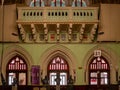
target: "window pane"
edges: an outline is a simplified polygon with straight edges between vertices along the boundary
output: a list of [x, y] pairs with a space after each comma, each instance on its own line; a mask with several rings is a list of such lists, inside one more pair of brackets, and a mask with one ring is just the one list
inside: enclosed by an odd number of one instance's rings
[[92, 77], [97, 77], [97, 72], [93, 72], [89, 75]]
[[97, 85], [97, 79], [95, 78], [91, 78], [90, 80], [90, 84], [93, 85]]
[[[67, 73], [60, 73], [60, 77], [61, 81], [60, 79], [60, 85], [67, 85]], [[57, 78], [57, 74], [55, 73], [50, 73], [50, 85], [56, 85], [56, 83], [55, 79]]]
[[91, 80], [90, 78], [90, 84], [92, 85], [96, 85], [97, 83], [97, 72], [91, 72], [90, 76]]
[[8, 84], [8, 85], [12, 85], [13, 83], [13, 78], [16, 78], [16, 74], [14, 73], [9, 73], [8, 79], [9, 77], [8, 81], [9, 79]]
[[26, 85], [26, 73], [19, 73], [19, 85]]
[[56, 85], [56, 80], [55, 82], [56, 77], [56, 73], [50, 73], [50, 85]]
[[108, 84], [108, 75], [107, 74], [109, 73], [105, 72], [102, 72], [101, 75], [101, 84]]
[[67, 85], [67, 74], [65, 73], [60, 73], [60, 77], [61, 81], [60, 80], [60, 85]]

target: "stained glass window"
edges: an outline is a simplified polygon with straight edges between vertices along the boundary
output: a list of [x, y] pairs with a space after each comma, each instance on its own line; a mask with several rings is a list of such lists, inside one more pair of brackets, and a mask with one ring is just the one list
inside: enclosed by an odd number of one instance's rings
[[16, 78], [17, 79], [17, 83], [20, 85], [26, 85], [27, 83], [27, 77], [26, 79], [27, 75], [27, 65], [23, 58], [20, 57], [20, 56], [17, 56], [13, 57], [7, 65], [6, 72], [7, 73], [8, 85], [12, 85], [13, 83], [13, 79]]
[[62, 58], [58, 56], [54, 58], [53, 58], [51, 62], [49, 63], [48, 68], [48, 72], [50, 81], [50, 85], [56, 85], [56, 81], [57, 75], [58, 73], [60, 77], [59, 76], [60, 80], [59, 83], [60, 81], [60, 85], [67, 85], [67, 77], [69, 73], [69, 68], [67, 62]]
[[110, 68], [108, 63], [105, 58], [101, 57], [98, 59], [97, 57], [93, 59], [89, 65], [89, 81], [90, 85], [105, 85], [109, 84], [109, 83], [110, 79], [109, 81], [110, 73]]

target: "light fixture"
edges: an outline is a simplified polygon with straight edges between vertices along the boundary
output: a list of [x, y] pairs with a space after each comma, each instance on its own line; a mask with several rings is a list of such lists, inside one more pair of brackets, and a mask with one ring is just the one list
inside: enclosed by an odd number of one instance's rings
[[103, 31], [99, 31], [98, 34], [99, 35], [103, 35], [105, 33]]

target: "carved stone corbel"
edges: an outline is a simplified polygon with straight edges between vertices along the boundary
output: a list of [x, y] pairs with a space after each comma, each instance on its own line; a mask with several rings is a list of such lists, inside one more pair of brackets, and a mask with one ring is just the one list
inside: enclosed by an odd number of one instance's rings
[[90, 35], [90, 39], [93, 41], [96, 33], [97, 25], [98, 24], [94, 24], [91, 29]]
[[18, 28], [19, 28], [22, 41], [24, 41], [26, 37], [26, 33], [22, 25], [20, 24], [18, 24]]
[[33, 37], [33, 40], [36, 41], [37, 37], [37, 32], [34, 24], [31, 24], [32, 33]]
[[79, 39], [82, 41], [85, 28], [85, 24], [82, 24], [80, 30], [80, 35]]

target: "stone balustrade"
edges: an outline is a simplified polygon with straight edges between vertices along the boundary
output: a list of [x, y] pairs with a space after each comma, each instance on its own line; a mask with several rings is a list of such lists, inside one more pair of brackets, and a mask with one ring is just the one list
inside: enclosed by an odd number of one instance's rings
[[86, 23], [92, 23], [96, 22], [94, 23], [98, 22], [98, 8], [96, 7], [78, 7], [80, 8], [76, 7], [63, 7], [65, 8], [61, 7], [33, 7], [35, 8], [31, 7], [18, 7], [18, 18], [17, 22], [19, 23], [20, 22], [26, 23], [24, 22], [33, 23], [57, 23], [55, 22], [60, 23], [84, 23], [88, 22]]

